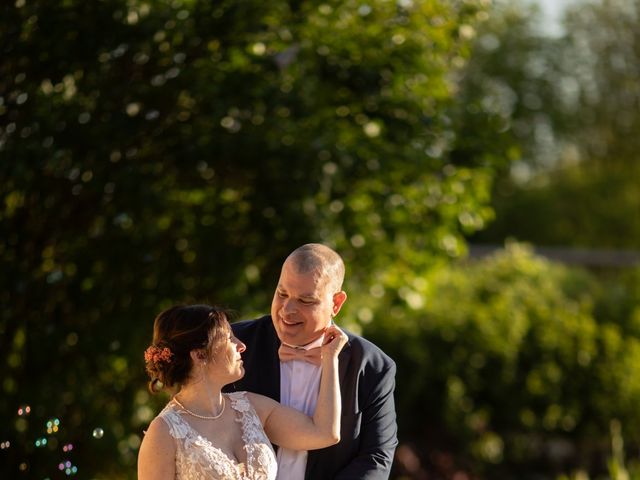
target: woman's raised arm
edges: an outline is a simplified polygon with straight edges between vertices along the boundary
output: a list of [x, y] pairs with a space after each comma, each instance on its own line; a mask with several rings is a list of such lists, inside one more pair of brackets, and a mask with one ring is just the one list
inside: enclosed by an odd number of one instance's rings
[[340, 441], [341, 398], [338, 374], [338, 355], [347, 341], [347, 335], [335, 325], [330, 325], [325, 332], [325, 340], [322, 346], [322, 370], [319, 393], [316, 408], [312, 418], [299, 411], [281, 404], [267, 397], [256, 394], [250, 394], [250, 399], [263, 424], [265, 431], [271, 442], [282, 447], [298, 450], [310, 450], [328, 447]]

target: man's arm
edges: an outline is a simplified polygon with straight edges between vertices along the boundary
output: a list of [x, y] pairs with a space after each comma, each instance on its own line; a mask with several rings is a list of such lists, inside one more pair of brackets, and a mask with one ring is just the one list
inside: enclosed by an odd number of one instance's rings
[[398, 443], [395, 406], [393, 394], [395, 386], [396, 365], [392, 363], [375, 381], [375, 384], [362, 411], [360, 443], [357, 455], [336, 475], [335, 480], [385, 480], [389, 478], [395, 450]]

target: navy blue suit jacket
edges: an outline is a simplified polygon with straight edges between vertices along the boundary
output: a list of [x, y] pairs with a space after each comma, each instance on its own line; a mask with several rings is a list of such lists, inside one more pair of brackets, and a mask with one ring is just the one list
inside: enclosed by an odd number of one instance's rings
[[[395, 363], [375, 345], [359, 336], [347, 333], [349, 340], [339, 355], [339, 372], [342, 401], [341, 438], [339, 444], [323, 449], [309, 451], [305, 480], [379, 480], [388, 479], [397, 442], [397, 427], [393, 393], [395, 386]], [[242, 379], [234, 383], [229, 389], [252, 391], [280, 401], [280, 365], [277, 353], [280, 343], [272, 323], [271, 316], [267, 315], [256, 320], [238, 322], [232, 325], [234, 334], [248, 347], [242, 355], [246, 373]]]

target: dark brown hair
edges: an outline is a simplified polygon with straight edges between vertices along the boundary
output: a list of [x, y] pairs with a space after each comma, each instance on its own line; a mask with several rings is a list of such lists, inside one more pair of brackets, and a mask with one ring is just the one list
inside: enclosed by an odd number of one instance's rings
[[[169, 388], [185, 383], [189, 378], [194, 364], [189, 353], [194, 350], [203, 350], [209, 359], [217, 347], [230, 331], [227, 312], [220, 308], [207, 305], [178, 305], [169, 308], [160, 313], [154, 320], [153, 342], [145, 353], [145, 367], [150, 378], [149, 389], [153, 394], [164, 388]], [[167, 352], [168, 354], [160, 355], [153, 352]]]

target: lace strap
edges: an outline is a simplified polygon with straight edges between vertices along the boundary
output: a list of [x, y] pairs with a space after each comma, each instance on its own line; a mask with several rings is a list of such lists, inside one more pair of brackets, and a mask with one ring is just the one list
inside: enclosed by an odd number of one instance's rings
[[242, 425], [243, 439], [244, 443], [248, 445], [254, 442], [263, 440], [263, 428], [259, 418], [247, 396], [247, 392], [242, 391], [228, 394], [232, 408], [240, 415], [235, 419]]
[[169, 428], [169, 432], [172, 437], [176, 439], [182, 439], [186, 438], [190, 427], [188, 425], [176, 409], [175, 409], [170, 402], [161, 412], [158, 416], [166, 423]]

